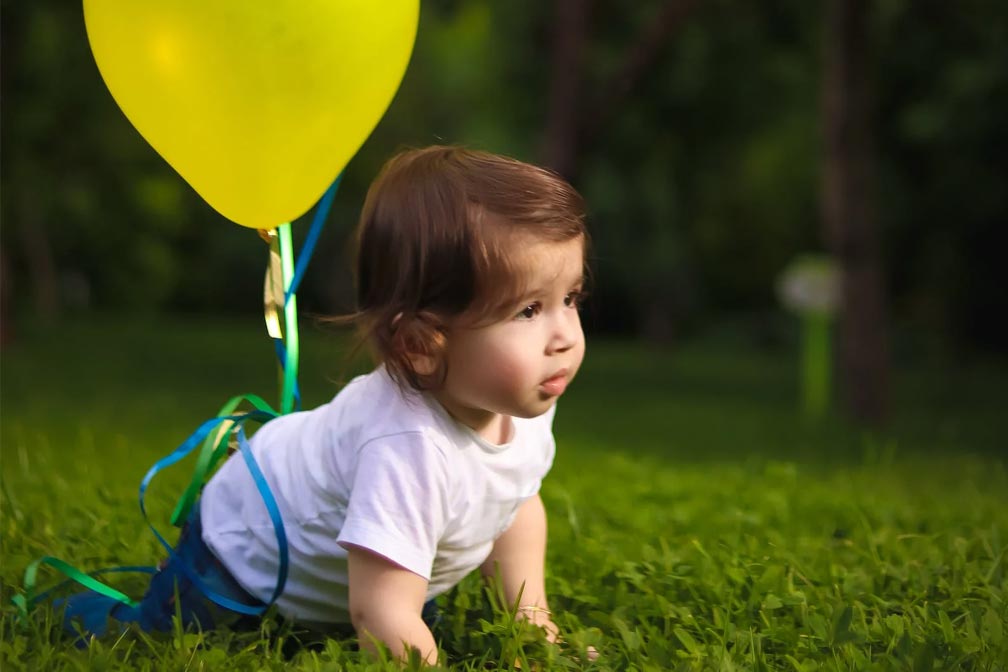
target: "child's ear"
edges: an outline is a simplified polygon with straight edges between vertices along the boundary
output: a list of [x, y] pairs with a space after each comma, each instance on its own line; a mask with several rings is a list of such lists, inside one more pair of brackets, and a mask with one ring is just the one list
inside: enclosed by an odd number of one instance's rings
[[407, 353], [407, 358], [410, 362], [410, 366], [417, 376], [424, 378], [428, 378], [434, 375], [439, 368], [437, 360], [431, 355], [416, 353]]
[[446, 338], [439, 321], [431, 314], [421, 313], [410, 318], [398, 314], [393, 322], [397, 348], [409, 364], [410, 368], [417, 378], [430, 380], [439, 377], [442, 369]]

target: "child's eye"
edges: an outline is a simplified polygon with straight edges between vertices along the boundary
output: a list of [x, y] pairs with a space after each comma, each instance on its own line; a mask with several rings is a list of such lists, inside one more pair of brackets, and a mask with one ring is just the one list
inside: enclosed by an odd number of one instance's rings
[[517, 313], [516, 319], [525, 320], [532, 320], [540, 311], [542, 306], [538, 303], [534, 303], [527, 306]]
[[563, 300], [565, 307], [579, 308], [584, 294], [580, 291], [574, 291], [566, 294]]

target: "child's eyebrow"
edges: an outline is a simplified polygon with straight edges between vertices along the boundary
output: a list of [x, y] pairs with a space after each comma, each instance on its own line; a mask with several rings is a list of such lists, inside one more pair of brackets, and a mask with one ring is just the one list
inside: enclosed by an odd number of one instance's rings
[[585, 284], [586, 280], [586, 276], [583, 271], [576, 274], [572, 273], [570, 274], [569, 281], [566, 283], [568, 287], [574, 287]]
[[586, 283], [586, 277], [584, 273], [580, 273], [575, 277], [571, 277], [568, 282], [564, 283], [562, 278], [557, 278], [555, 283], [544, 284], [526, 288], [521, 294], [521, 301], [548, 294], [554, 289], [557, 284], [562, 284], [566, 287], [571, 288], [576, 288]]

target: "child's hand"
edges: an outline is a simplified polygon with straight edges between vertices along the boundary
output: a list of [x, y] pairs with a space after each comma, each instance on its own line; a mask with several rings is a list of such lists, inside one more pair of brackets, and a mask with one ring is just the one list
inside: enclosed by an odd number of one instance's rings
[[545, 630], [547, 640], [552, 643], [557, 643], [559, 639], [559, 629], [552, 620], [552, 613], [547, 609], [539, 606], [529, 605], [518, 606], [517, 617], [535, 625]]
[[[553, 621], [549, 610], [533, 606], [525, 606], [517, 608], [519, 616], [545, 630], [547, 641], [558, 645], [564, 643], [562, 638], [559, 633], [559, 628]], [[597, 660], [599, 656], [597, 649], [589, 644], [584, 652], [585, 658], [590, 662]], [[520, 664], [516, 660], [516, 667], [521, 668]]]

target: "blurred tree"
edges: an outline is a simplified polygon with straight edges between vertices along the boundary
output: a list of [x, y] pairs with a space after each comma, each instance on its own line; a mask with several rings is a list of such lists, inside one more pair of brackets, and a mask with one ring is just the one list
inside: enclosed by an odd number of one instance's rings
[[[301, 290], [305, 312], [345, 311], [353, 300], [345, 244], [370, 180], [388, 155], [404, 145], [457, 142], [555, 166], [573, 178], [587, 199], [595, 244], [596, 286], [588, 321], [594, 329], [668, 337], [731, 311], [760, 316], [774, 311], [773, 279], [795, 253], [820, 247], [820, 101], [825, 17], [821, 4], [794, 0], [741, 3], [731, 0], [651, 0], [647, 2], [422, 0], [417, 43], [407, 75], [386, 116], [349, 166], [327, 231]], [[2, 2], [2, 225], [0, 239], [11, 309], [16, 313], [61, 306], [251, 312], [259, 309], [265, 252], [256, 235], [222, 220], [152, 151], [121, 114], [102, 82], [88, 48], [79, 4]], [[865, 40], [883, 46], [873, 56], [872, 138], [876, 151], [878, 253], [900, 325], [956, 342], [1006, 348], [1008, 335], [996, 320], [1006, 273], [995, 239], [1006, 214], [1008, 74], [1008, 5], [980, 0], [875, 0]]]
[[888, 317], [883, 285], [883, 275], [872, 195], [870, 128], [868, 112], [869, 0], [831, 0], [826, 14], [825, 69], [823, 80], [823, 124], [824, 138], [822, 212], [827, 247], [839, 264], [842, 283], [838, 356], [843, 398], [849, 411], [860, 420], [875, 423], [883, 421], [888, 411], [888, 352], [887, 333]]
[[876, 124], [879, 208], [888, 275], [894, 301], [894, 312], [915, 340], [962, 348], [972, 345], [1005, 352], [1008, 348], [1008, 322], [1001, 317], [1005, 311], [1004, 287], [1008, 285], [1008, 267], [1003, 260], [1003, 229], [1008, 216], [1008, 55], [1008, 4], [976, 0], [948, 3], [937, 0], [879, 0], [872, 20], [877, 33]]
[[210, 211], [153, 151], [125, 119], [104, 86], [88, 49], [80, 5], [49, 2], [3, 4], [3, 129], [3, 215], [2, 244], [10, 258], [9, 281], [15, 288], [14, 301], [42, 316], [52, 317], [65, 309], [97, 307], [152, 309], [165, 306], [187, 274], [190, 248], [184, 244], [188, 231], [198, 231]]
[[581, 71], [587, 35], [589, 7], [588, 0], [557, 0], [553, 34], [553, 57], [549, 101], [549, 120], [545, 140], [544, 162], [569, 179], [577, 182], [581, 153], [603, 129], [607, 120], [616, 113], [642, 77], [654, 66], [674, 31], [680, 27], [694, 5], [694, 0], [668, 0], [626, 45], [622, 63], [604, 82], [593, 82], [592, 95], [581, 95], [582, 83], [586, 80]]
[[[15, 222], [16, 242], [11, 244], [9, 237], [4, 247], [14, 246], [18, 248], [26, 262], [30, 291], [37, 316], [46, 322], [54, 320], [59, 312], [58, 282], [56, 266], [46, 218], [40, 210], [47, 202], [43, 194], [39, 192], [45, 183], [44, 175], [32, 170], [33, 165], [29, 163], [16, 172], [14, 182], [15, 194], [6, 189], [5, 200], [13, 200], [17, 208], [17, 216], [5, 220]], [[34, 41], [44, 32], [44, 28], [34, 32], [5, 34], [2, 43], [2, 61], [5, 71], [19, 71], [24, 59], [20, 58], [26, 38]], [[23, 145], [4, 138], [4, 155], [9, 156], [32, 151]], [[53, 42], [40, 41], [39, 47], [42, 57], [56, 58], [57, 45]], [[10, 294], [13, 278], [5, 258], [3, 280], [5, 296]], [[10, 126], [11, 116], [9, 110], [5, 115], [5, 127]], [[8, 187], [12, 185], [12, 180], [7, 178]], [[7, 101], [8, 97], [4, 91], [3, 100]], [[10, 317], [5, 313], [5, 323]], [[22, 120], [15, 116], [15, 123]]]
[[[595, 75], [586, 56], [589, 37], [589, 3], [585, 0], [556, 0], [553, 27], [552, 63], [548, 100], [548, 117], [541, 160], [576, 184], [581, 183], [582, 169], [598, 138], [606, 133], [605, 124], [621, 112], [637, 86], [659, 63], [672, 35], [684, 22], [694, 4], [692, 0], [669, 0], [657, 8], [645, 7], [645, 18], [629, 37], [624, 36], [618, 64], [602, 77]], [[624, 277], [631, 282], [623, 288], [638, 296], [628, 317], [615, 317], [610, 306], [615, 300], [601, 300], [604, 322], [630, 319], [636, 330], [655, 340], [669, 340], [677, 330], [676, 319], [685, 313], [685, 279], [677, 276], [674, 229], [665, 222], [647, 232], [641, 227], [635, 227], [634, 239], [640, 248], [653, 251], [642, 267], [640, 257], [634, 261], [635, 270]], [[651, 206], [665, 199], [665, 185], [657, 183]], [[661, 175], [661, 167], [649, 165], [648, 177]], [[610, 226], [627, 227], [627, 223], [612, 222]], [[651, 220], [657, 213], [653, 211], [644, 216]], [[606, 274], [608, 265], [603, 261], [600, 265]], [[612, 242], [603, 237], [604, 246]], [[588, 187], [590, 197], [595, 189]], [[610, 276], [606, 282], [618, 279]]]
[[[817, 14], [802, 3], [773, 3], [759, 7], [716, 1], [694, 4], [685, 2], [628, 6], [593, 5], [593, 33], [585, 71], [590, 74], [586, 90], [600, 93], [583, 105], [593, 123], [583, 145], [580, 183], [592, 206], [600, 256], [597, 267], [602, 323], [666, 338], [712, 311], [765, 309], [773, 304], [772, 279], [794, 253], [815, 241], [815, 124], [814, 85], [818, 78], [814, 54]], [[641, 37], [637, 42], [627, 42], [627, 34]]]
[[582, 68], [587, 38], [588, 0], [557, 0], [552, 40], [553, 46], [550, 88], [548, 100], [548, 121], [544, 139], [543, 160], [545, 164], [569, 179], [573, 179], [578, 163], [579, 138], [582, 122], [580, 113], [582, 108]]

